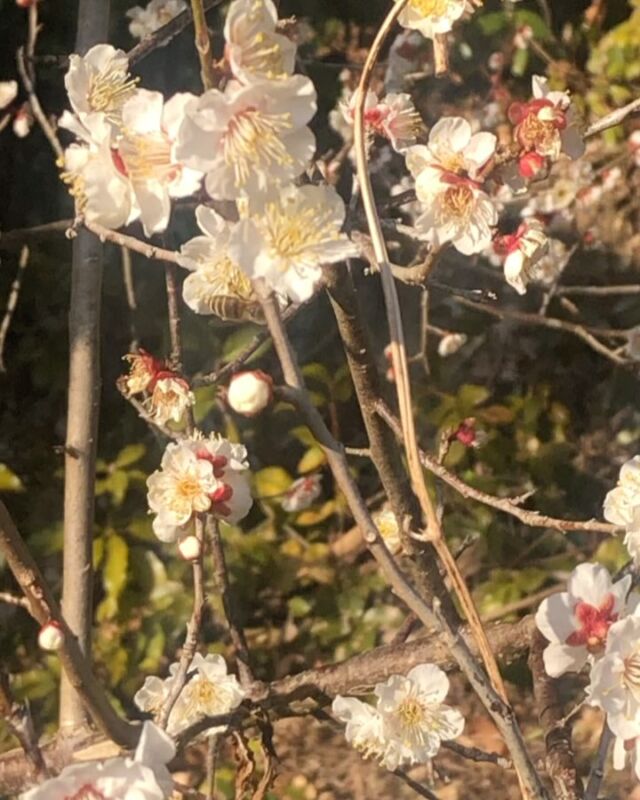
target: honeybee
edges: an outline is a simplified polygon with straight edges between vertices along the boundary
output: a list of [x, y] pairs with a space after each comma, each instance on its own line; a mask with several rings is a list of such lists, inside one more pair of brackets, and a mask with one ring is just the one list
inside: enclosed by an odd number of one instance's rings
[[224, 321], [234, 322], [249, 321], [259, 324], [265, 324], [264, 314], [260, 303], [255, 300], [241, 298], [236, 296], [222, 295], [215, 295], [207, 299], [207, 304], [211, 312]]

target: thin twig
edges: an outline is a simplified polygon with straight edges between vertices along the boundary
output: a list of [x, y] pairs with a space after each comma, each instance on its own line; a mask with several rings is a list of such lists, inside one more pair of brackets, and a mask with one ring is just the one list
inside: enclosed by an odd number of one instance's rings
[[439, 800], [438, 796], [426, 787], [416, 781], [409, 776], [406, 771], [399, 768], [393, 771], [393, 774], [400, 779], [415, 792], [422, 797], [427, 798], [427, 800]]
[[63, 644], [58, 652], [62, 667], [72, 687], [76, 691], [98, 727], [106, 736], [122, 746], [134, 747], [138, 739], [140, 726], [131, 724], [117, 715], [92, 672], [89, 661], [82, 652], [77, 639], [72, 633], [63, 617], [51, 591], [13, 522], [4, 504], [0, 500], [0, 550], [29, 604], [30, 613], [41, 627], [53, 620], [63, 631]]
[[507, 758], [496, 753], [487, 752], [474, 747], [468, 747], [460, 744], [454, 741], [442, 741], [442, 747], [468, 760], [478, 763], [491, 763], [504, 769], [513, 769], [512, 762]]
[[195, 42], [195, 46], [199, 57], [201, 69], [201, 78], [205, 91], [214, 88], [215, 84], [215, 74], [213, 66], [213, 60], [211, 44], [211, 40], [206, 20], [205, 11], [203, 0], [191, 0], [191, 6], [194, 24]]
[[127, 247], [121, 247], [121, 261], [123, 281], [129, 314], [130, 341], [129, 345], [131, 353], [138, 349], [139, 341], [136, 319], [138, 308], [134, 281], [131, 252]]
[[4, 603], [10, 605], [20, 607], [29, 610], [29, 603], [25, 597], [19, 597], [11, 594], [7, 592], [0, 592], [0, 603]]
[[4, 670], [0, 670], [0, 715], [8, 729], [18, 741], [32, 767], [36, 777], [41, 780], [48, 778], [50, 774], [41, 752], [33, 726], [33, 722], [28, 705], [16, 702], [11, 692], [9, 676]]
[[179, 253], [174, 251], [170, 251], [140, 240], [134, 237], [111, 230], [99, 224], [80, 217], [74, 223], [74, 225], [82, 225], [97, 236], [102, 243], [108, 241], [121, 247], [125, 247], [144, 256], [149, 259], [153, 259], [171, 263], [178, 264]]
[[332, 436], [319, 413], [307, 395], [301, 373], [281, 319], [277, 302], [272, 295], [265, 295], [264, 287], [258, 283], [256, 287], [283, 371], [288, 388], [279, 392], [298, 408], [305, 418], [310, 429], [325, 453], [328, 463], [370, 550], [395, 593], [426, 626], [437, 625], [442, 631], [448, 646], [501, 733], [512, 757], [516, 771], [530, 797], [536, 800], [545, 800], [547, 794], [528, 754], [512, 710], [497, 693], [480, 668], [459, 630], [451, 626], [446, 617], [441, 614], [438, 602], [434, 599], [434, 609], [429, 607], [411, 585], [384, 544], [353, 478], [342, 447]]
[[[464, 497], [475, 500], [486, 505], [502, 511], [515, 517], [525, 524], [534, 527], [551, 528], [560, 531], [588, 531], [613, 535], [623, 530], [618, 526], [594, 520], [581, 521], [577, 520], [564, 520], [544, 515], [536, 511], [522, 509], [519, 505], [509, 498], [500, 498], [481, 491], [467, 484], [443, 466], [437, 460], [421, 450], [420, 455], [421, 462], [424, 467], [448, 484]], [[382, 401], [378, 401], [376, 407], [377, 411], [394, 432], [397, 437], [401, 437], [401, 430], [399, 421]]]
[[412, 485], [426, 519], [427, 528], [423, 539], [433, 544], [469, 622], [474, 637], [478, 642], [483, 663], [497, 692], [504, 702], [508, 702], [505, 685], [494, 657], [490, 649], [482, 623], [471, 595], [444, 538], [438, 516], [426, 486], [420, 459], [414, 421], [408, 365], [400, 307], [383, 233], [376, 207], [367, 161], [366, 133], [364, 120], [365, 102], [377, 59], [385, 41], [408, 0], [397, 0], [380, 27], [367, 56], [356, 96], [354, 127], [358, 179], [376, 260], [381, 276], [391, 340], [391, 355], [396, 384], [405, 451]]
[[29, 261], [29, 249], [25, 244], [21, 251], [18, 264], [18, 272], [11, 286], [4, 317], [0, 326], [0, 372], [6, 372], [6, 367], [4, 359], [4, 351], [6, 338], [10, 327], [18, 300], [22, 284], [24, 274]]
[[605, 721], [596, 756], [591, 768], [586, 789], [584, 793], [584, 800], [598, 800], [600, 789], [604, 778], [605, 764], [609, 750], [615, 738], [615, 737]]
[[629, 116], [640, 110], [640, 98], [632, 101], [626, 105], [609, 113], [592, 124], [587, 128], [584, 134], [585, 139], [592, 137], [609, 129], [615, 127], [620, 124]]
[[215, 518], [208, 515], [206, 529], [211, 547], [214, 566], [214, 577], [217, 588], [220, 593], [232, 643], [234, 648], [241, 686], [245, 687], [253, 683], [255, 679], [251, 668], [248, 647], [244, 632], [238, 620], [233, 596], [232, 596], [224, 550], [219, 524]]

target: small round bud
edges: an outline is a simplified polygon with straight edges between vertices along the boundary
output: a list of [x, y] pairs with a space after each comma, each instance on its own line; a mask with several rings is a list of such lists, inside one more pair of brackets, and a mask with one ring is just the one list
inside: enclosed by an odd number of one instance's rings
[[236, 413], [246, 416], [255, 416], [265, 409], [271, 402], [273, 394], [273, 382], [270, 376], [259, 370], [236, 373], [232, 378], [228, 387], [227, 400], [228, 404]]
[[38, 645], [44, 650], [54, 652], [61, 649], [64, 639], [64, 635], [61, 626], [55, 621], [51, 620], [40, 629], [38, 636]]
[[535, 152], [529, 152], [520, 158], [518, 164], [518, 168], [521, 176], [527, 179], [532, 179], [541, 175], [547, 168], [547, 159]]
[[440, 357], [445, 358], [455, 354], [467, 343], [467, 337], [465, 334], [457, 333], [451, 333], [444, 336], [440, 341], [438, 347], [438, 353]]
[[182, 557], [187, 561], [195, 561], [200, 557], [201, 551], [201, 544], [199, 540], [196, 536], [190, 535], [181, 540], [178, 545], [178, 549]]

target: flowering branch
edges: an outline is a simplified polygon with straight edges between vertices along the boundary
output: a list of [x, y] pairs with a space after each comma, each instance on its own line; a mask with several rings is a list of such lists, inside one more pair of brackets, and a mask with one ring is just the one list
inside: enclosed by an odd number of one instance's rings
[[358, 178], [377, 265], [381, 275], [391, 339], [391, 354], [396, 383], [404, 443], [412, 486], [419, 501], [427, 523], [425, 539], [433, 543], [469, 622], [474, 637], [479, 645], [483, 663], [496, 690], [503, 701], [507, 702], [506, 689], [494, 657], [491, 651], [478, 613], [470, 593], [443, 536], [439, 520], [426, 486], [422, 469], [414, 424], [410, 382], [399, 301], [377, 210], [367, 163], [367, 148], [364, 116], [366, 99], [375, 64], [384, 42], [408, 0], [398, 0], [379, 29], [364, 66], [358, 89], [354, 123]]
[[452, 627], [435, 602], [433, 611], [409, 583], [383, 542], [352, 476], [342, 447], [331, 435], [318, 411], [310, 401], [304, 389], [303, 379], [280, 316], [278, 305], [272, 294], [265, 296], [263, 287], [256, 285], [288, 388], [279, 389], [280, 396], [295, 405], [303, 415], [310, 429], [325, 453], [329, 465], [368, 547], [396, 594], [416, 615], [426, 625], [437, 624], [442, 630], [449, 648], [498, 727], [510, 751], [518, 774], [529, 796], [541, 800], [547, 795], [528, 754], [512, 711], [496, 692], [479, 668], [460, 632]]

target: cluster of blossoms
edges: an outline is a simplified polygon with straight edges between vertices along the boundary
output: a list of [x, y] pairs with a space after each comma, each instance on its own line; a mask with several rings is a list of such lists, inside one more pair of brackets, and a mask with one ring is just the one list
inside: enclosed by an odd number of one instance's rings
[[153, 529], [156, 536], [163, 542], [190, 541], [194, 533], [194, 525], [197, 514], [208, 513], [227, 523], [235, 524], [245, 516], [253, 505], [247, 473], [246, 448], [215, 435], [207, 437], [197, 433], [190, 437], [168, 445], [163, 456], [160, 468], [147, 479], [149, 507], [154, 514]]
[[143, 725], [138, 745], [132, 758], [117, 757], [100, 762], [89, 762], [68, 766], [56, 777], [46, 781], [39, 786], [21, 795], [21, 800], [117, 800], [121, 798], [135, 798], [139, 800], [165, 800], [173, 795], [173, 782], [166, 766], [175, 755], [175, 746], [170, 736], [149, 721]]
[[394, 675], [374, 688], [376, 703], [375, 707], [356, 698], [337, 696], [332, 705], [333, 714], [346, 725], [345, 735], [348, 742], [366, 758], [373, 757], [382, 765], [392, 771], [404, 765], [426, 763], [436, 755], [443, 740], [455, 739], [461, 734], [464, 726], [464, 719], [460, 713], [443, 702], [449, 690], [449, 680], [441, 669], [431, 664], [423, 664], [413, 668], [406, 676]]
[[[237, 708], [244, 698], [244, 692], [234, 675], [228, 673], [226, 663], [222, 656], [210, 653], [206, 656], [196, 653], [190, 666], [187, 682], [181, 691], [169, 715], [167, 730], [169, 735], [176, 736], [205, 717], [229, 713]], [[175, 663], [169, 667], [169, 676], [164, 679], [154, 676], [147, 677], [144, 684], [134, 697], [134, 701], [140, 710], [156, 715], [160, 712], [172, 691], [179, 665]], [[223, 732], [226, 727], [212, 727], [206, 731], [207, 736], [214, 736]]]
[[[630, 755], [636, 775], [640, 780], [640, 751], [636, 745], [640, 740], [640, 596], [631, 590], [632, 578], [630, 574], [615, 581], [603, 565], [581, 564], [570, 574], [566, 592], [556, 593], [542, 602], [536, 615], [536, 625], [549, 642], [543, 653], [545, 669], [550, 676], [557, 677], [567, 672], [580, 672], [586, 665], [590, 671], [590, 682], [587, 688], [587, 703], [605, 711], [608, 726], [616, 738], [613, 763], [616, 769], [622, 769]], [[637, 512], [640, 508], [640, 458], [636, 457], [622, 467], [619, 483], [606, 497], [604, 508], [605, 518], [628, 529], [625, 542], [637, 563]]]
[[126, 397], [144, 396], [143, 406], [150, 418], [158, 425], [164, 425], [170, 421], [180, 423], [189, 409], [194, 405], [195, 399], [187, 381], [167, 365], [141, 348], [137, 353], [128, 354], [124, 359], [129, 362], [130, 372], [119, 380], [120, 389]]

